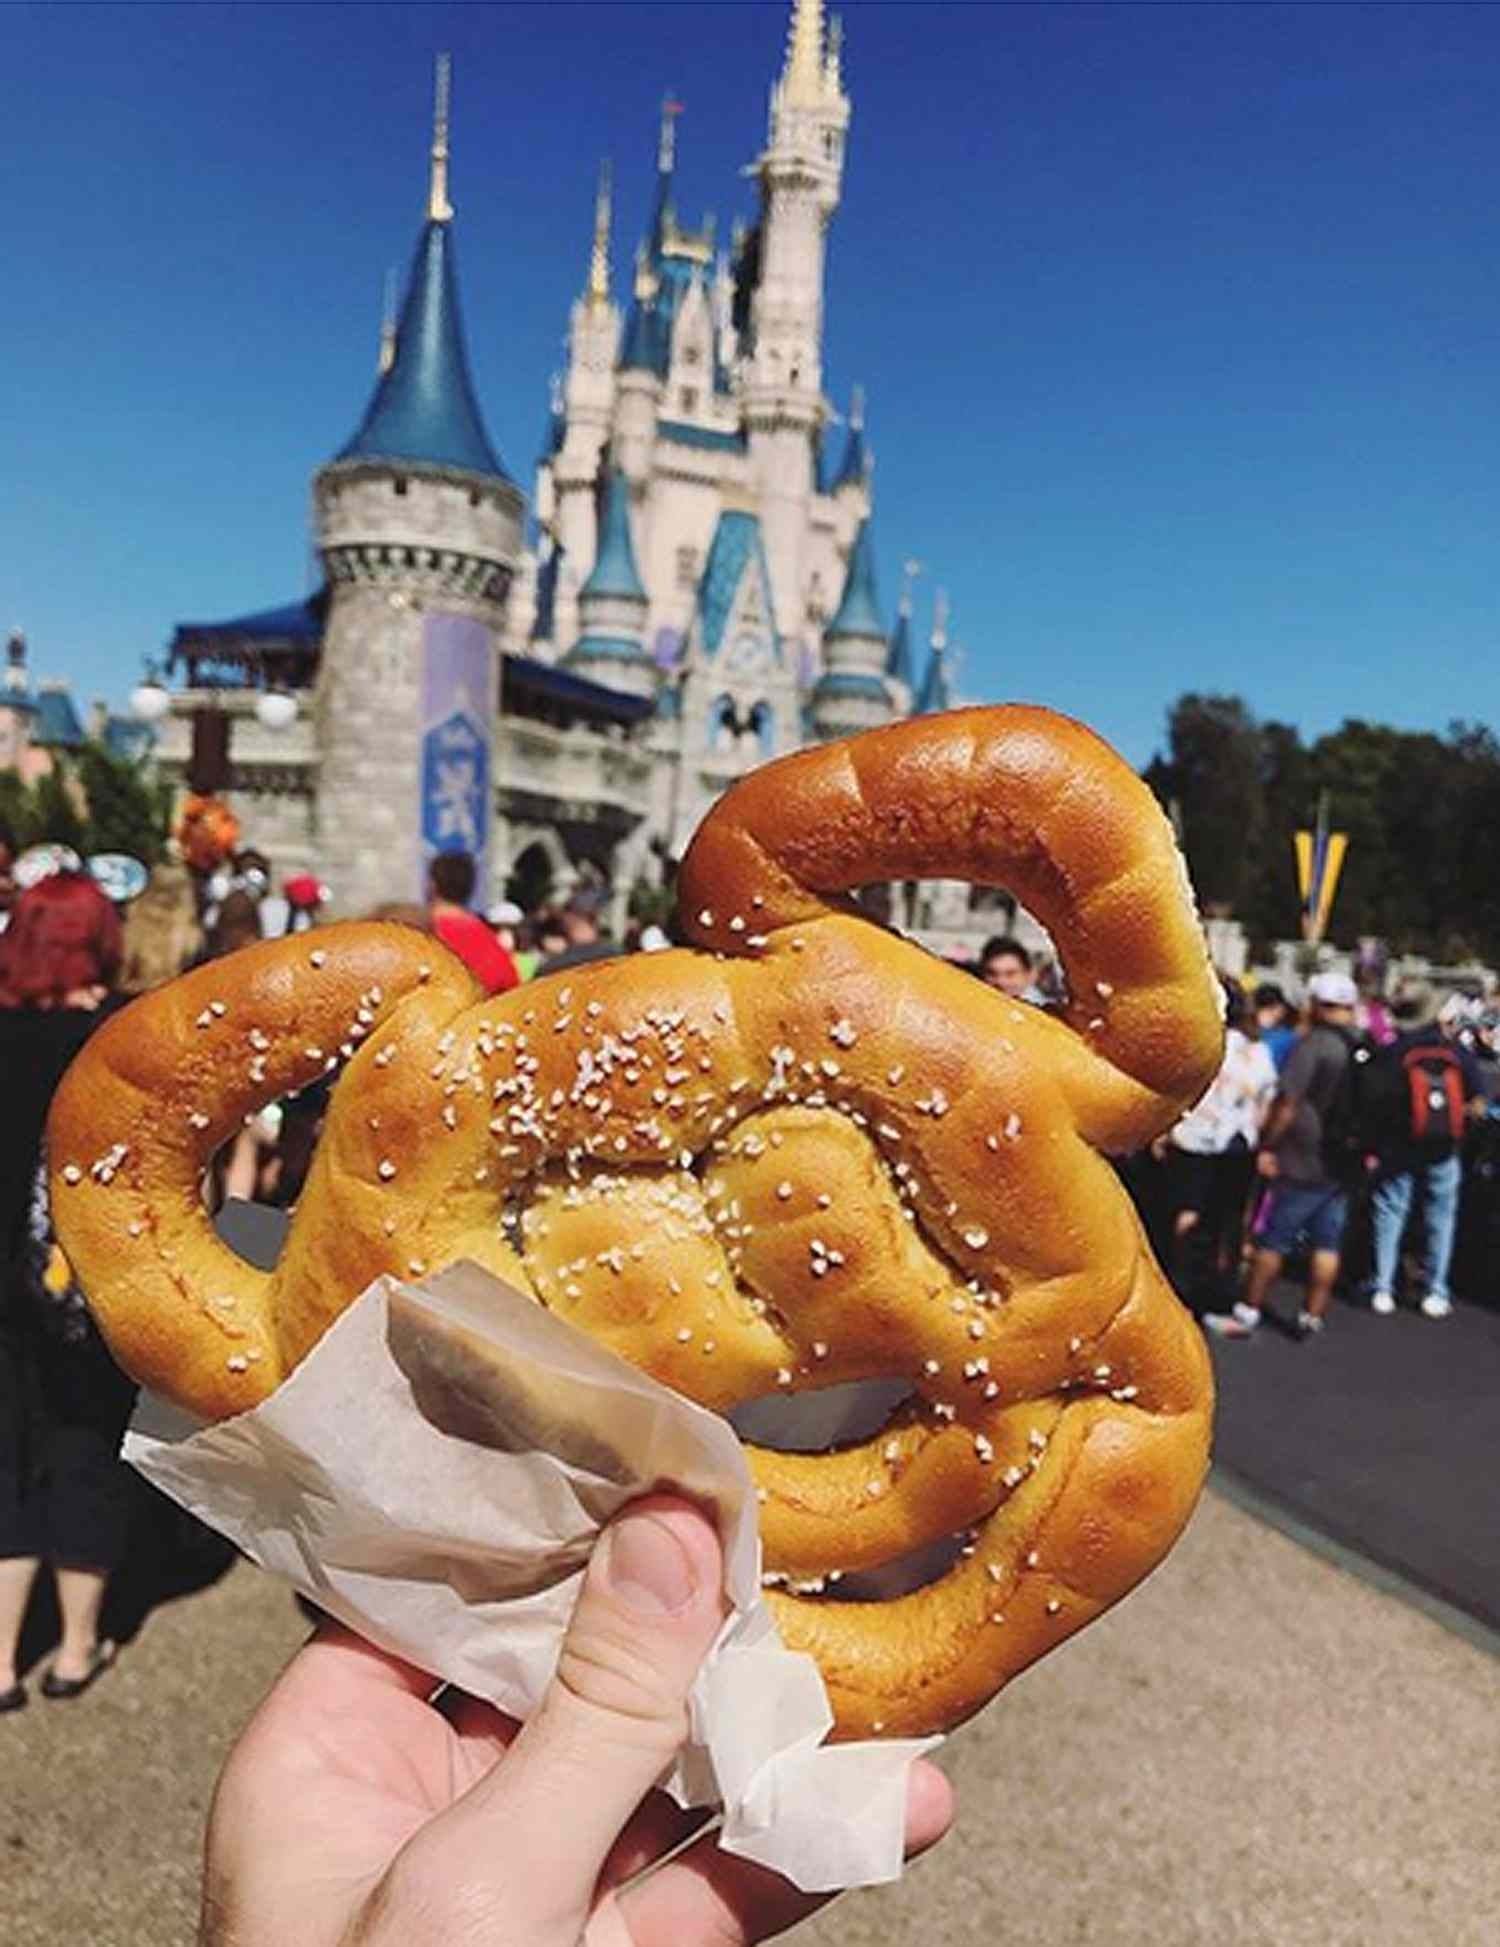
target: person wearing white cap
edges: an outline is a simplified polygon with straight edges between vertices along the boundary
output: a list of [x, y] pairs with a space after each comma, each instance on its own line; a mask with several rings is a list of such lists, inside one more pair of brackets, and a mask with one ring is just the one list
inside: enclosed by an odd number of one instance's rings
[[1338, 1275], [1348, 1203], [1348, 1185], [1327, 1140], [1337, 1116], [1353, 1054], [1352, 1026], [1358, 993], [1349, 976], [1324, 971], [1314, 976], [1308, 990], [1313, 1024], [1292, 1051], [1281, 1074], [1279, 1091], [1269, 1113], [1255, 1166], [1268, 1185], [1254, 1224], [1254, 1251], [1245, 1296], [1229, 1313], [1205, 1315], [1205, 1327], [1221, 1336], [1247, 1338], [1259, 1327], [1267, 1296], [1289, 1253], [1301, 1243], [1310, 1251], [1307, 1296], [1297, 1320], [1298, 1337], [1306, 1339], [1322, 1332]]

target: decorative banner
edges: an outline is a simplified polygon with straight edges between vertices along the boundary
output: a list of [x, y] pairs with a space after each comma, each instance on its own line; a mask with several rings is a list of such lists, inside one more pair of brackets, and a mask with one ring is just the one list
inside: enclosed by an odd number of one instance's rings
[[486, 858], [491, 822], [491, 722], [495, 706], [492, 638], [485, 625], [471, 618], [447, 614], [428, 614], [423, 627], [423, 732], [420, 788], [423, 878], [430, 858], [438, 852], [466, 852], [476, 860], [478, 887], [487, 885]]
[[1315, 944], [1324, 938], [1348, 845], [1348, 834], [1328, 831], [1328, 800], [1326, 792], [1319, 797], [1315, 829], [1295, 832], [1293, 839], [1302, 912], [1301, 919], [1303, 938]]

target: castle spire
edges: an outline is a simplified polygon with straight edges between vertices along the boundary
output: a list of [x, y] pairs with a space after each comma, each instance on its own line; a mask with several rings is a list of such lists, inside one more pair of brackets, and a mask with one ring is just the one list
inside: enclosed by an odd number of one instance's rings
[[829, 641], [847, 637], [876, 641], [884, 648], [885, 631], [876, 594], [873, 540], [870, 520], [864, 519], [860, 524], [851, 550], [844, 589], [839, 608], [825, 634]]
[[385, 273], [377, 369], [378, 376], [384, 376], [394, 363], [396, 348], [396, 269], [390, 266]]
[[454, 214], [448, 197], [447, 178], [449, 155], [449, 118], [451, 83], [451, 56], [444, 52], [437, 56], [435, 74], [434, 121], [428, 213], [430, 221], [447, 223]]
[[912, 593], [914, 581], [921, 571], [921, 563], [911, 557], [903, 562], [901, 592], [898, 603], [897, 621], [890, 637], [885, 673], [903, 685], [909, 694], [914, 686], [914, 667], [911, 641]]
[[856, 385], [852, 390], [845, 447], [835, 484], [835, 489], [848, 485], [863, 487], [867, 484], [870, 472], [870, 457], [864, 437], [864, 392], [862, 386]]
[[587, 299], [591, 309], [602, 309], [608, 304], [610, 295], [610, 241], [612, 206], [612, 170], [608, 160], [601, 162], [595, 208], [593, 237], [587, 293]]
[[811, 105], [821, 101], [825, 92], [823, 0], [794, 0], [787, 50], [781, 81], [782, 100], [791, 105]]
[[930, 639], [930, 656], [916, 704], [917, 714], [942, 713], [952, 707], [951, 689], [947, 664], [949, 606], [946, 591], [940, 588], [936, 592], [933, 624]]
[[681, 113], [681, 107], [669, 89], [662, 100], [657, 163], [659, 176], [670, 178], [675, 170], [675, 123], [677, 115]]
[[336, 462], [397, 461], [415, 466], [456, 470], [509, 479], [486, 432], [470, 373], [456, 282], [452, 212], [446, 193], [449, 63], [445, 54], [438, 61], [433, 169], [428, 219], [422, 228], [392, 342], [390, 364], [383, 367], [357, 432], [336, 456]]
[[824, 69], [825, 92], [831, 100], [838, 98], [842, 92], [842, 68], [843, 22], [841, 16], [832, 16], [829, 21], [827, 39], [827, 53]]
[[676, 156], [676, 118], [682, 113], [682, 105], [669, 90], [662, 100], [657, 157], [657, 186], [650, 241], [653, 260], [660, 256], [669, 234], [675, 227], [675, 213], [673, 205], [673, 180]]

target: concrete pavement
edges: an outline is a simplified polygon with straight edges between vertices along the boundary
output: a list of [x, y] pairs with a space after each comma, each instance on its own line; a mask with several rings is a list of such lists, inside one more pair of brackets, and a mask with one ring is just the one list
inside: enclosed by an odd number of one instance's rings
[[[897, 1887], [847, 1896], [796, 1936], [809, 1947], [883, 1947], [940, 1940], [947, 1947], [1074, 1947], [1075, 1943], [1163, 1947], [1491, 1947], [1500, 1937], [1500, 1659], [1290, 1541], [1213, 1492], [1170, 1562], [1126, 1604], [1022, 1679], [950, 1743], [941, 1757], [960, 1789], [958, 1831]], [[305, 1629], [284, 1590], [243, 1566], [211, 1589], [157, 1611], [116, 1669], [83, 1699], [0, 1718], [0, 1941], [22, 1947], [191, 1947], [201, 1833], [214, 1775], [234, 1732]]]

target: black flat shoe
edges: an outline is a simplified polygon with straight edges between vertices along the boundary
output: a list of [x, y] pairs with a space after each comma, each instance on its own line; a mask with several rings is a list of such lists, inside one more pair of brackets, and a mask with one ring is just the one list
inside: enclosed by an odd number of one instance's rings
[[91, 1657], [90, 1666], [84, 1675], [76, 1678], [59, 1677], [50, 1669], [42, 1679], [40, 1687], [42, 1695], [50, 1700], [71, 1700], [81, 1695], [112, 1666], [115, 1656], [114, 1642], [106, 1641], [96, 1645]]
[[23, 1682], [17, 1681], [0, 1693], [0, 1713], [14, 1712], [25, 1707], [28, 1702], [28, 1695]]

